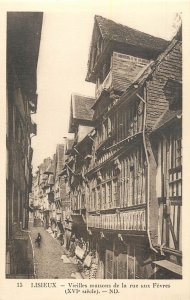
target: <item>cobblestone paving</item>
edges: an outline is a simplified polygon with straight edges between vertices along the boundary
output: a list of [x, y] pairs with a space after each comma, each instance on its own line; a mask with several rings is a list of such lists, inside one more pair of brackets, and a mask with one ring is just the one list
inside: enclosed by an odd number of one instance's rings
[[[36, 271], [36, 278], [51, 278], [68, 279], [72, 278], [71, 273], [77, 272], [77, 266], [71, 263], [67, 264], [62, 263], [61, 257], [64, 253], [63, 249], [60, 244], [58, 240], [54, 239], [49, 233], [45, 231], [43, 227], [31, 227], [30, 230], [31, 231], [30, 235], [33, 243], [34, 255], [34, 260]], [[35, 238], [37, 237], [38, 231], [42, 236], [42, 241], [39, 249], [35, 244]]]

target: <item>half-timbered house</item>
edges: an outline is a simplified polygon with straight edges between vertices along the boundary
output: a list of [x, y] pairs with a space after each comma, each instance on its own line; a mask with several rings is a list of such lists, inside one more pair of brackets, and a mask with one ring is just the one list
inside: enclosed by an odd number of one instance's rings
[[44, 226], [46, 228], [48, 228], [51, 222], [51, 220], [53, 216], [53, 213], [55, 216], [55, 193], [54, 195], [55, 189], [54, 190], [55, 182], [55, 165], [56, 157], [54, 153], [53, 158], [50, 158], [49, 162], [45, 169], [43, 173], [43, 178], [45, 178], [45, 180], [43, 184], [44, 198], [43, 218]]
[[[157, 212], [157, 247], [158, 253], [155, 263], [158, 269], [159, 276], [165, 278], [182, 278], [182, 185], [182, 37], [180, 28], [178, 32], [167, 49], [158, 60], [155, 71], [152, 73], [152, 77], [148, 83], [147, 93], [148, 113], [147, 120], [151, 127], [152, 131], [150, 138], [151, 143], [156, 162], [157, 169], [156, 176], [156, 199], [158, 207]], [[155, 103], [158, 103], [157, 111], [158, 115], [155, 114]]]
[[[163, 50], [167, 47], [168, 43], [162, 39], [156, 38], [95, 15], [95, 21], [90, 50], [86, 80], [96, 83], [96, 101], [93, 106], [96, 133], [94, 139], [89, 167], [88, 171], [84, 174], [88, 181], [89, 196], [87, 202], [87, 227], [91, 233], [90, 248], [96, 249], [99, 259], [99, 276], [103, 278], [149, 278], [153, 275], [154, 271], [151, 265], [156, 250], [153, 245], [157, 242], [157, 225], [156, 218], [158, 211], [154, 203], [156, 199], [156, 191], [155, 184], [150, 185], [150, 177], [156, 174], [156, 166], [151, 148], [147, 140], [147, 116], [148, 105], [146, 101], [146, 79], [152, 71], [153, 62]], [[155, 108], [159, 104], [155, 103]]]
[[87, 155], [89, 154], [89, 143], [93, 142], [89, 139], [86, 143], [86, 137], [88, 134], [94, 127], [92, 106], [94, 105], [95, 99], [91, 97], [73, 94], [71, 98], [71, 110], [69, 128], [69, 133], [74, 133], [74, 140], [72, 144], [72, 149], [70, 150], [70, 154], [65, 164], [66, 177], [68, 181], [70, 191], [69, 192], [72, 214], [71, 213], [72, 223], [72, 228], [74, 233], [78, 236], [82, 236], [86, 238], [86, 187], [85, 183], [84, 176], [85, 161], [88, 161]]
[[62, 202], [62, 222], [64, 229], [64, 241], [65, 249], [69, 251], [69, 245], [71, 236], [72, 226], [71, 214], [72, 214], [71, 204], [70, 189], [70, 179], [69, 181], [70, 171], [72, 170], [69, 166], [70, 159], [72, 159], [72, 147], [74, 142], [73, 139], [65, 137], [64, 140], [64, 159], [63, 168], [58, 175], [62, 178], [62, 183], [64, 186], [64, 190]]
[[36, 223], [36, 226], [42, 225], [42, 221], [48, 228], [51, 212], [51, 204], [54, 200], [54, 196], [52, 192], [52, 185], [53, 185], [51, 177], [49, 172], [46, 173], [46, 171], [50, 166], [53, 160], [49, 157], [43, 160], [43, 163], [40, 164], [38, 168], [39, 168], [38, 193], [39, 191], [38, 198], [38, 204], [37, 208], [39, 217], [36, 219], [34, 219], [34, 226]]
[[62, 205], [64, 198], [65, 193], [65, 189], [64, 178], [61, 176], [59, 176], [61, 170], [63, 169], [65, 157], [65, 148], [64, 144], [58, 144], [56, 148], [55, 163], [55, 176], [54, 193], [55, 217], [56, 224], [58, 220], [62, 222], [63, 218], [62, 217]]
[[[71, 212], [70, 192], [70, 181], [68, 180], [69, 170], [67, 167], [67, 164], [70, 160], [70, 155], [72, 155], [72, 148], [74, 141], [73, 139], [65, 137], [64, 146], [65, 146], [64, 159], [64, 167], [59, 174], [59, 176], [63, 176], [65, 188], [65, 193], [63, 194], [64, 198], [62, 204], [63, 221], [67, 220], [70, 218]], [[69, 224], [65, 223], [65, 227], [66, 226]]]
[[7, 158], [6, 189], [6, 271], [7, 277], [26, 276], [30, 271], [28, 267], [27, 247], [29, 247], [30, 242], [26, 234], [22, 230], [28, 228], [29, 204], [29, 194], [32, 188], [32, 168], [31, 164], [32, 160], [33, 150], [31, 146], [31, 137], [36, 135], [37, 125], [32, 121], [31, 114], [35, 113], [37, 109], [37, 96], [36, 92], [37, 86], [36, 74], [42, 24], [42, 18], [43, 14], [38, 12], [8, 12], [7, 15], [7, 121], [6, 136]]

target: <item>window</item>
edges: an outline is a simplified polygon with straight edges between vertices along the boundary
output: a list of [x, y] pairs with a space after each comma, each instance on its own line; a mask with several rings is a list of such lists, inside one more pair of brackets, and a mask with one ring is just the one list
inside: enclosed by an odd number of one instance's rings
[[108, 207], [111, 207], [112, 197], [112, 185], [111, 181], [107, 183], [107, 199]]
[[97, 205], [96, 209], [99, 210], [100, 209], [101, 201], [101, 190], [99, 186], [97, 189]]
[[107, 122], [108, 132], [109, 137], [110, 136], [112, 131], [111, 129], [112, 127], [111, 120], [112, 119], [108, 118]]
[[103, 140], [107, 138], [108, 134], [108, 120], [106, 120], [103, 124]]
[[102, 186], [102, 200], [101, 207], [104, 209], [106, 206], [106, 186], [104, 183]]
[[176, 153], [175, 157], [176, 161], [175, 162], [176, 166], [180, 166], [182, 163], [182, 142], [181, 138], [180, 138], [176, 140]]
[[176, 199], [182, 196], [182, 149], [182, 140], [180, 131], [176, 131], [175, 136], [171, 138], [171, 151], [170, 155], [171, 159], [171, 167], [169, 170], [169, 196], [174, 199]]
[[82, 194], [81, 201], [81, 208], [85, 208], [85, 194]]
[[113, 199], [114, 207], [117, 207], [118, 205], [118, 180], [116, 179], [114, 180], [113, 181]]
[[176, 130], [175, 131], [175, 135], [171, 137], [171, 152], [170, 154], [171, 158], [171, 162], [170, 164], [172, 169], [178, 167], [182, 165], [182, 134], [180, 129]]
[[164, 88], [166, 97], [169, 102], [169, 107], [171, 110], [175, 110], [182, 109], [182, 84], [180, 81], [172, 80], [174, 79], [169, 79], [166, 84]]
[[92, 208], [91, 206], [92, 210], [94, 210], [96, 209], [96, 193], [95, 189], [92, 189]]

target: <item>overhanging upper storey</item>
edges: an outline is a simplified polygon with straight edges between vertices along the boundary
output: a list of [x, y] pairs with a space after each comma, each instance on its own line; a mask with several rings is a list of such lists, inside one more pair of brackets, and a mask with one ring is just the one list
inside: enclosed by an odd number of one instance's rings
[[40, 44], [42, 24], [43, 12], [8, 12], [7, 15], [7, 66], [8, 84], [11, 80], [11, 75], [13, 71], [11, 68], [13, 67], [16, 73], [18, 78], [18, 82], [19, 86], [24, 93], [27, 97], [30, 103], [31, 109], [34, 113], [36, 110], [37, 102], [36, 87], [37, 89], [36, 76], [37, 64]]
[[139, 31], [104, 18], [100, 16], [95, 16], [94, 26], [93, 31], [89, 54], [88, 65], [88, 69], [86, 79], [86, 81], [96, 83], [96, 79], [98, 71], [102, 67], [104, 68], [104, 72], [108, 74], [110, 67], [110, 62], [111, 56], [113, 51], [138, 57], [144, 58], [149, 60], [154, 59], [167, 47], [168, 43], [166, 40], [152, 36], [148, 34]]

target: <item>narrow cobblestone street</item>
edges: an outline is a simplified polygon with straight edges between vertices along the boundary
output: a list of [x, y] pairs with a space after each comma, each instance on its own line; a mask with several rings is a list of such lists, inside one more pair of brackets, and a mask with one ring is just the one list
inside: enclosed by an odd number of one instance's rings
[[[60, 257], [64, 254], [64, 249], [59, 243], [59, 241], [55, 239], [46, 231], [45, 231], [43, 227], [30, 227], [30, 235], [32, 240], [34, 252], [34, 259], [36, 275], [36, 278], [51, 278], [67, 279], [72, 278], [70, 274], [77, 272], [77, 266], [71, 263], [64, 264]], [[35, 244], [35, 238], [37, 237], [38, 231], [42, 236], [42, 243], [39, 249]]]

